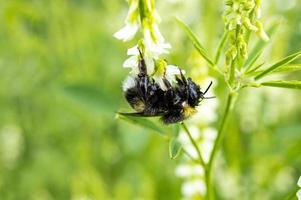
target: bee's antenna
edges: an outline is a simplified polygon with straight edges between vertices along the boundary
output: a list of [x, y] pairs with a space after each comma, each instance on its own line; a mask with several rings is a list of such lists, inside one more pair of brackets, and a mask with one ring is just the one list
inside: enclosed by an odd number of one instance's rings
[[203, 97], [203, 99], [212, 99], [217, 97], [213, 96], [211, 97]]
[[208, 91], [212, 85], [213, 82], [211, 81], [209, 85], [203, 94], [205, 95]]

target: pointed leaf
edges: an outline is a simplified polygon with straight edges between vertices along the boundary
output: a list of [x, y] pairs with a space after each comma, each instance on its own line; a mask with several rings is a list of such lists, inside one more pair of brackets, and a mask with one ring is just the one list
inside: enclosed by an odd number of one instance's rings
[[[261, 39], [258, 40], [258, 41], [252, 49], [249, 54], [248, 58], [245, 63], [244, 66], [245, 69], [246, 67], [246, 71], [249, 71], [260, 56], [262, 54], [263, 50], [269, 43]], [[271, 37], [276, 33], [277, 28], [278, 28], [280, 23], [279, 22], [276, 22], [267, 30], [267, 34]]]
[[182, 146], [180, 142], [174, 137], [172, 137], [169, 142], [169, 155], [171, 159], [176, 159], [179, 155], [182, 149]]
[[301, 51], [298, 52], [293, 54], [286, 57], [269, 67], [255, 77], [255, 80], [257, 80], [272, 72], [278, 68], [288, 64], [296, 59], [300, 56], [301, 56]]
[[119, 113], [120, 114], [116, 114], [116, 117], [123, 120], [127, 121], [131, 123], [139, 126], [156, 132], [163, 135], [165, 134], [165, 131], [161, 127], [157, 125], [152, 121], [148, 119], [141, 117], [131, 116], [127, 115], [123, 115]]
[[270, 81], [261, 83], [262, 86], [279, 87], [284, 88], [297, 89], [301, 89], [301, 81], [296, 80], [286, 81], [279, 80], [277, 81]]
[[181, 29], [185, 31], [188, 37], [191, 41], [196, 49], [205, 60], [212, 66], [214, 66], [214, 65], [213, 61], [209, 58], [204, 48], [199, 41], [196, 36], [192, 31], [185, 23], [178, 19], [177, 18], [177, 23], [178, 23]]
[[226, 31], [225, 31], [221, 39], [220, 40], [216, 53], [214, 61], [215, 64], [218, 64], [219, 59], [221, 54], [221, 52], [223, 49], [227, 40], [229, 34], [228, 33], [230, 32]]
[[292, 72], [301, 70], [301, 64], [290, 64], [292, 65], [287, 65], [279, 68], [274, 71], [275, 72], [279, 73], [288, 72]]

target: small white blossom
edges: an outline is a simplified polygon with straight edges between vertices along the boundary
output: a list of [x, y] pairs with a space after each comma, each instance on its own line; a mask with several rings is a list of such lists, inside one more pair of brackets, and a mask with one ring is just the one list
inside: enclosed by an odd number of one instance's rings
[[[128, 49], [127, 53], [130, 57], [123, 63], [123, 67], [127, 68], [131, 68], [132, 69], [131, 73], [137, 75], [139, 72], [138, 66], [139, 62], [140, 56], [137, 45], [135, 45], [135, 46], [129, 49]], [[154, 70], [154, 61], [153, 59], [148, 52], [145, 52], [144, 57], [145, 63], [147, 67], [147, 72], [148, 74], [152, 74]]]
[[193, 181], [188, 181], [183, 184], [182, 187], [182, 192], [185, 196], [190, 197], [191, 197], [197, 194], [200, 195], [204, 195], [206, 192], [206, 186], [204, 182], [199, 180], [191, 180]]
[[128, 41], [132, 39], [135, 35], [138, 30], [138, 24], [136, 23], [126, 23], [126, 25], [114, 34], [114, 37], [125, 42], [126, 41]]
[[139, 26], [139, 19], [137, 14], [138, 10], [138, 6], [139, 2], [138, 0], [131, 0], [133, 1], [129, 1], [129, 9], [126, 20], [125, 21], [125, 26], [118, 31], [114, 34], [114, 37], [121, 40], [125, 42], [130, 40], [134, 37], [138, 30]]
[[162, 35], [159, 30], [158, 26], [156, 25], [152, 25], [152, 29], [145, 29], [143, 33], [144, 33], [144, 38], [146, 49], [150, 50], [149, 51], [156, 60], [161, 54], [166, 54], [170, 52], [167, 50], [171, 48], [171, 46], [169, 43], [165, 43], [164, 39]]
[[197, 165], [186, 164], [183, 164], [179, 165], [176, 169], [176, 175], [179, 177], [184, 177], [182, 178], [193, 176], [204, 176], [204, 170], [201, 166]]
[[[177, 66], [173, 65], [167, 65], [165, 68], [165, 74], [155, 74], [153, 77], [154, 79], [159, 85], [163, 90], [167, 90], [168, 89], [165, 85], [163, 81], [163, 78], [166, 78], [171, 84], [175, 82], [176, 76], [176, 75], [180, 75], [180, 70]], [[182, 71], [183, 75], [185, 73], [183, 69]]]

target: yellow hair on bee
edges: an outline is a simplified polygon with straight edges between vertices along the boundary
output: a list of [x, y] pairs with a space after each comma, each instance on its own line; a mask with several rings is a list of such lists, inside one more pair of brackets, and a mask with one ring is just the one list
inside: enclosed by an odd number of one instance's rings
[[183, 106], [183, 112], [184, 110], [183, 114], [185, 119], [191, 116], [197, 112], [198, 111], [194, 108], [190, 106], [186, 103], [184, 103]]
[[135, 102], [135, 104], [133, 106], [134, 109], [139, 112], [143, 112], [145, 108], [145, 106], [144, 102], [140, 101], [139, 101]]

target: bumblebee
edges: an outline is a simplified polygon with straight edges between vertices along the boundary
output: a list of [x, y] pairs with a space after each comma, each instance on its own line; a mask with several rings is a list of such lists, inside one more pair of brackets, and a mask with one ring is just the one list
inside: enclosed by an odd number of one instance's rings
[[138, 64], [139, 74], [135, 77], [131, 77], [126, 81], [131, 83], [124, 89], [126, 100], [136, 112], [134, 113], [119, 113], [124, 115], [148, 117], [153, 117], [160, 116], [164, 124], [169, 124], [181, 122], [188, 118], [196, 112], [196, 108], [203, 99], [208, 99], [213, 97], [206, 97], [204, 96], [210, 88], [212, 84], [212, 81], [204, 92], [201, 91], [200, 86], [193, 82], [191, 78], [186, 79], [180, 69], [180, 76], [176, 76], [176, 84], [173, 86], [166, 78], [164, 73], [162, 79], [166, 89], [163, 90], [147, 73], [147, 67], [141, 51], [139, 49], [139, 60]]

